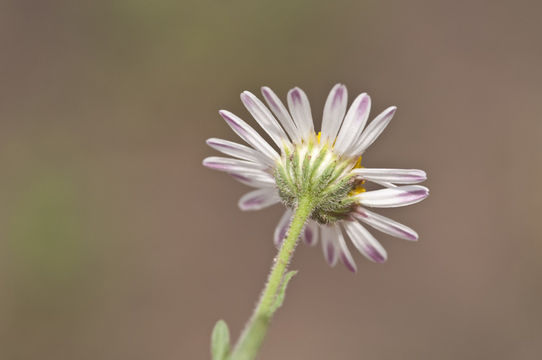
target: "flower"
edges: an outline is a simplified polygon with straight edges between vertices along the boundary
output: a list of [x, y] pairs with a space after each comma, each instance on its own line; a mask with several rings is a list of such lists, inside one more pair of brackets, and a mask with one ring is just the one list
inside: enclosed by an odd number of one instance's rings
[[[203, 166], [226, 172], [241, 182], [256, 189], [242, 196], [239, 202], [241, 210], [259, 210], [281, 202], [287, 207], [274, 232], [274, 242], [278, 247], [286, 236], [297, 201], [305, 194], [314, 200], [314, 209], [300, 236], [306, 244], [313, 245], [320, 239], [325, 259], [333, 267], [340, 259], [349, 270], [356, 272], [356, 265], [345, 240], [345, 233], [358, 251], [370, 260], [379, 263], [386, 262], [387, 252], [362, 223], [392, 236], [413, 241], [418, 240], [418, 235], [413, 229], [367, 209], [398, 207], [417, 203], [428, 196], [430, 190], [417, 184], [427, 179], [423, 170], [366, 168], [361, 166], [361, 155], [377, 138], [388, 125], [396, 111], [394, 106], [387, 108], [366, 126], [371, 106], [371, 99], [365, 92], [357, 96], [347, 112], [347, 89], [343, 84], [336, 84], [330, 92], [324, 107], [321, 132], [315, 133], [309, 101], [305, 93], [297, 87], [290, 90], [287, 97], [288, 110], [273, 91], [267, 87], [260, 89], [268, 107], [251, 93], [245, 90], [241, 95], [241, 100], [250, 113], [275, 144], [275, 148], [266, 141], [250, 126], [239, 117], [224, 109], [218, 112], [236, 134], [244, 140], [249, 146], [214, 138], [206, 140], [209, 146], [231, 157], [208, 157], [203, 162]], [[366, 191], [364, 185], [367, 180], [382, 188]]]

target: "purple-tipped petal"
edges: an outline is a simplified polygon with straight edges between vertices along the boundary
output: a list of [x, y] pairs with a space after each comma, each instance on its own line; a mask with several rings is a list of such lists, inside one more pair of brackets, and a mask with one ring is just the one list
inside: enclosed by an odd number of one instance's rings
[[234, 157], [255, 162], [264, 162], [261, 154], [253, 149], [241, 144], [221, 139], [214, 138], [206, 139], [206, 142], [210, 147], [223, 153]]
[[330, 266], [334, 266], [336, 262], [337, 257], [337, 253], [334, 245], [332, 242], [328, 242], [326, 248], [325, 255], [326, 253], [326, 260]]
[[271, 110], [275, 115], [282, 125], [293, 142], [297, 143], [301, 143], [301, 135], [300, 131], [296, 126], [294, 122], [283, 103], [280, 100], [276, 94], [268, 87], [262, 87], [261, 91], [264, 98], [266, 102]]
[[429, 194], [429, 191], [426, 187], [417, 185], [410, 185], [408, 186], [402, 186], [371, 191], [365, 192], [357, 195], [360, 204], [370, 207], [377, 207], [384, 208], [397, 207], [409, 205], [419, 202], [426, 198]]
[[374, 142], [387, 126], [393, 117], [397, 109], [395, 106], [393, 106], [386, 109], [373, 120], [362, 133], [359, 138], [355, 145], [353, 146], [351, 154], [356, 155], [360, 155]]
[[258, 173], [254, 172], [250, 173], [246, 171], [241, 172], [243, 173], [233, 172], [229, 172], [230, 175], [237, 180], [245, 185], [257, 188], [274, 187], [276, 184], [273, 177], [265, 173]]
[[422, 182], [427, 179], [427, 175], [423, 170], [413, 169], [390, 169], [368, 168], [352, 169], [352, 173], [358, 177], [372, 182], [381, 183], [408, 184], [414, 184]]
[[350, 272], [356, 273], [357, 271], [357, 267], [355, 263], [351, 257], [351, 254], [349, 258], [345, 253], [341, 253], [340, 255], [340, 259], [341, 261]]
[[264, 164], [248, 161], [229, 158], [221, 157], [208, 157], [203, 160], [203, 166], [216, 170], [228, 172], [233, 171], [242, 171], [243, 169], [264, 170], [268, 168], [268, 166]]
[[203, 160], [203, 166], [213, 169], [226, 172], [239, 181], [249, 186], [260, 188], [263, 187], [275, 187], [276, 184], [273, 176], [265, 171], [267, 167], [261, 164], [257, 164], [241, 160], [217, 157], [209, 157]]
[[287, 209], [284, 214], [283, 214], [276, 227], [274, 233], [274, 240], [273, 238], [274, 243], [277, 248], [280, 247], [285, 238], [286, 238], [287, 234], [291, 221], [292, 215], [293, 213], [291, 209]]
[[397, 222], [384, 216], [374, 213], [364, 208], [358, 207], [353, 214], [354, 217], [380, 231], [395, 237], [411, 241], [418, 241], [418, 234], [412, 229], [407, 226]]
[[318, 238], [318, 225], [312, 221], [308, 221], [304, 228], [304, 229], [301, 236], [303, 240], [306, 244], [310, 246], [314, 246], [317, 242]]
[[365, 93], [358, 96], [354, 101], [347, 113], [342, 126], [338, 134], [335, 144], [335, 151], [340, 154], [349, 152], [360, 136], [365, 126], [370, 112], [371, 104], [371, 98]]
[[233, 130], [244, 140], [255, 149], [259, 151], [266, 159], [269, 165], [274, 165], [275, 161], [280, 158], [279, 154], [250, 126], [237, 116], [229, 111], [224, 110], [220, 110], [219, 113]]
[[359, 223], [355, 221], [346, 221], [344, 224], [345, 229], [353, 244], [365, 257], [374, 262], [379, 263], [384, 263], [387, 259], [387, 252], [375, 238]]
[[350, 252], [346, 243], [340, 226], [335, 226], [335, 230], [336, 234], [338, 250], [339, 250], [339, 257], [341, 261], [350, 272], [357, 273], [357, 267], [355, 262]]
[[242, 196], [238, 204], [240, 209], [244, 211], [251, 211], [260, 210], [280, 202], [280, 198], [276, 190], [272, 188], [264, 188], [262, 189], [254, 190]]
[[336, 84], [332, 89], [329, 94], [325, 104], [322, 121], [322, 132], [321, 139], [333, 145], [334, 142], [340, 127], [343, 121], [346, 110], [348, 95], [346, 87], [341, 84]]
[[386, 256], [380, 251], [376, 248], [366, 243], [365, 248], [366, 256], [375, 262], [380, 263], [384, 263], [387, 259], [387, 254]]
[[325, 259], [328, 263], [332, 267], [336, 265], [338, 259], [339, 253], [337, 250], [336, 245], [337, 240], [336, 237], [336, 233], [333, 228], [335, 226], [321, 226], [321, 241], [323, 253]]
[[310, 104], [308, 99], [305, 93], [301, 89], [296, 87], [290, 90], [287, 97], [289, 109], [297, 128], [300, 130], [301, 135], [302, 139], [308, 139], [314, 132], [314, 126], [312, 118]]
[[270, 188], [276, 186], [275, 179], [270, 173], [266, 172], [267, 166], [260, 163], [255, 163], [247, 161], [227, 158], [215, 157], [209, 157], [203, 160], [203, 165], [208, 168], [225, 172], [229, 174], [237, 180], [249, 186], [259, 188], [265, 187]]
[[286, 134], [269, 110], [257, 97], [248, 91], [244, 91], [240, 96], [243, 103], [248, 110], [264, 131], [266, 131], [271, 138], [280, 149], [286, 144], [289, 146], [290, 142]]

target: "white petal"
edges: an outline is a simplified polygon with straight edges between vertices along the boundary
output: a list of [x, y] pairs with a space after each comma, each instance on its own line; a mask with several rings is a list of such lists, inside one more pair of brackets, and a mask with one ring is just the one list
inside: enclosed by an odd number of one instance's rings
[[321, 242], [325, 260], [327, 261], [330, 266], [335, 266], [337, 262], [339, 256], [339, 252], [336, 246], [336, 233], [333, 225], [329, 226], [321, 226]]
[[[275, 187], [276, 184], [273, 176], [266, 172], [257, 168], [255, 163], [247, 162], [240, 160], [215, 157], [204, 158], [203, 165], [209, 168], [226, 172], [239, 181], [249, 186], [261, 188], [262, 187]], [[237, 161], [239, 163], [233, 163], [233, 161]]]
[[407, 226], [397, 222], [391, 219], [381, 215], [372, 212], [359, 206], [353, 214], [354, 217], [380, 231], [390, 235], [396, 237], [407, 240], [414, 241], [418, 240], [418, 234], [412, 229]]
[[234, 172], [228, 172], [230, 175], [240, 182], [246, 185], [257, 188], [271, 187], [275, 187], [276, 184], [274, 178], [270, 175], [266, 173], [259, 171], [255, 171], [251, 172], [244, 170], [246, 171]]
[[287, 97], [288, 103], [289, 108], [295, 123], [297, 127], [300, 131], [302, 139], [308, 139], [314, 132], [314, 126], [312, 118], [310, 104], [306, 95], [301, 89], [296, 87], [290, 90]]
[[389, 188], [393, 188], [398, 186], [394, 184], [393, 183], [380, 181], [374, 181], [373, 179], [372, 183], [373, 182], [384, 187]]
[[337, 245], [339, 249], [340, 253], [339, 257], [348, 270], [352, 272], [357, 272], [357, 267], [353, 258], [347, 246], [340, 226], [336, 225], [334, 228], [336, 233], [337, 239]]
[[336, 84], [330, 92], [326, 101], [323, 113], [321, 137], [324, 141], [328, 141], [332, 145], [335, 141], [336, 137], [345, 115], [348, 96], [346, 87], [341, 84]]
[[400, 184], [414, 184], [425, 181], [427, 178], [426, 174], [423, 170], [413, 169], [390, 169], [368, 168], [352, 169], [352, 173], [358, 177], [369, 181]]
[[267, 104], [278, 119], [290, 137], [293, 142], [297, 143], [301, 143], [301, 134], [287, 110], [286, 108], [276, 94], [268, 87], [262, 87], [261, 91]]
[[306, 244], [310, 246], [312, 246], [316, 244], [318, 240], [318, 232], [319, 228], [318, 224], [313, 221], [309, 220], [305, 226], [301, 235], [301, 237]]
[[425, 187], [417, 185], [410, 185], [408, 186], [402, 186], [371, 191], [365, 192], [358, 195], [357, 196], [361, 204], [370, 207], [379, 207], [384, 208], [404, 206], [416, 203], [426, 198], [429, 194], [429, 190]]
[[280, 202], [280, 198], [278, 194], [276, 189], [265, 188], [252, 191], [242, 196], [238, 204], [241, 210], [248, 211], [259, 210]]
[[241, 144], [221, 139], [213, 138], [209, 138], [206, 142], [209, 146], [223, 153], [234, 157], [251, 161], [256, 162], [262, 162], [263, 156], [258, 152], [253, 149]]
[[280, 247], [285, 238], [286, 238], [287, 234], [291, 221], [292, 215], [293, 213], [291, 209], [287, 209], [279, 221], [279, 222], [276, 227], [274, 233], [274, 243], [276, 247]]
[[212, 169], [226, 172], [230, 172], [248, 170], [263, 170], [268, 169], [268, 166], [264, 164], [248, 161], [222, 157], [208, 157], [203, 160], [203, 165], [207, 167]]
[[337, 137], [335, 144], [335, 151], [340, 154], [354, 150], [352, 148], [359, 138], [365, 126], [370, 112], [371, 100], [369, 96], [365, 93], [358, 96], [350, 107]]
[[290, 145], [290, 142], [286, 134], [269, 110], [257, 97], [248, 91], [244, 91], [241, 95], [241, 100], [247, 109], [262, 128], [263, 130], [267, 132], [276, 145], [281, 149], [286, 145]]
[[269, 165], [274, 166], [275, 162], [280, 158], [278, 153], [250, 126], [236, 115], [226, 110], [220, 110], [219, 113], [233, 130], [235, 132], [250, 145], [264, 155]]
[[351, 152], [352, 155], [359, 155], [363, 153], [378, 137], [390, 122], [397, 108], [393, 106], [386, 109], [373, 120], [362, 133], [358, 140], [354, 146]]
[[384, 263], [387, 259], [387, 252], [375, 238], [359, 223], [355, 221], [345, 221], [344, 224], [345, 229], [352, 242], [355, 246], [364, 256], [372, 261], [379, 263]]

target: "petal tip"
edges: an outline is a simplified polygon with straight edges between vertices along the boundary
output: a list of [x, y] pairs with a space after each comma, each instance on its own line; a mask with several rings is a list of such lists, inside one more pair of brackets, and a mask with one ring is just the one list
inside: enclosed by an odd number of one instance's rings
[[430, 193], [429, 188], [428, 188], [424, 186], [419, 185], [418, 187], [419, 189], [418, 191], [421, 197], [422, 195], [424, 199], [425, 198], [430, 195], [428, 194]]
[[371, 99], [369, 95], [367, 94], [369, 93], [364, 92], [359, 95], [360, 97], [361, 102], [363, 102], [370, 101]]
[[205, 159], [202, 163], [202, 165], [206, 168], [213, 170], [225, 171], [219, 166], [218, 166], [210, 161], [205, 161]]
[[413, 196], [421, 200], [425, 199], [429, 194], [429, 190], [427, 187], [420, 185], [409, 185], [411, 186], [406, 186], [404, 187], [405, 193], [402, 195], [409, 196]]
[[250, 92], [251, 91], [246, 90], [244, 91], [240, 94], [240, 96], [241, 100], [246, 99], [250, 100], [254, 95]]
[[243, 91], [240, 95], [240, 98], [243, 104], [248, 108], [252, 106], [253, 104], [252, 95], [251, 93], [247, 91]]
[[244, 204], [239, 203], [238, 206], [241, 211], [248, 211], [250, 210], [243, 205]]
[[225, 166], [221, 166], [221, 165], [215, 162], [216, 158], [217, 157], [207, 157], [202, 161], [202, 165], [207, 168], [215, 170], [225, 170], [226, 168]]
[[363, 255], [365, 255], [372, 261], [376, 263], [382, 264], [386, 262], [388, 257], [387, 256], [387, 252], [382, 248], [380, 251], [372, 246], [367, 246], [365, 250], [366, 253]]
[[293, 96], [301, 98], [301, 94], [303, 94], [303, 90], [297, 86], [289, 90], [288, 94], [289, 96]]
[[425, 171], [421, 170], [417, 170], [417, 175], [419, 182], [421, 182], [427, 180], [427, 175]]
[[345, 85], [341, 83], [336, 83], [338, 84], [335, 84], [332, 90], [334, 90], [338, 91], [343, 92], [347, 89]]
[[356, 272], [357, 274], [357, 267], [354, 261], [349, 259], [342, 253], [341, 256], [341, 261], [348, 271], [349, 271], [355, 274]]
[[234, 114], [231, 112], [227, 110], [219, 110], [219, 113], [222, 118], [231, 126], [235, 126], [238, 127], [239, 125], [238, 117]]

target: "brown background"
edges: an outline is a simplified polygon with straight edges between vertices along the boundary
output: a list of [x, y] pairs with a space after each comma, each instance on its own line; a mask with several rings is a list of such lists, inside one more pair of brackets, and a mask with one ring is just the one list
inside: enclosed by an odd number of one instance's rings
[[394, 103], [400, 108], [390, 127], [364, 157], [365, 166], [421, 168], [428, 171], [431, 196], [420, 205], [383, 212], [415, 228], [421, 236], [419, 243], [409, 243], [379, 235], [390, 255], [387, 265], [372, 264], [356, 254], [359, 272], [353, 276], [341, 266], [330, 270], [318, 249], [299, 247], [292, 267], [301, 271], [290, 285], [285, 305], [276, 316], [260, 359], [539, 359], [542, 355], [541, 169], [542, 29], [540, 1], [203, 1], [1, 1], [0, 5], [0, 358], [5, 360], [50, 359], [208, 359], [208, 340], [214, 322], [223, 316], [236, 337], [251, 312], [275, 252], [270, 238], [281, 211], [279, 206], [257, 213], [240, 213], [235, 202], [248, 189], [224, 175], [201, 167], [202, 158], [216, 153], [204, 145], [206, 137], [236, 138], [216, 112], [223, 107], [249, 119], [239, 100], [239, 92], [269, 85], [283, 97], [296, 84], [308, 92], [318, 124], [327, 92], [336, 81], [346, 83], [352, 97], [365, 90], [373, 96], [373, 114]]

